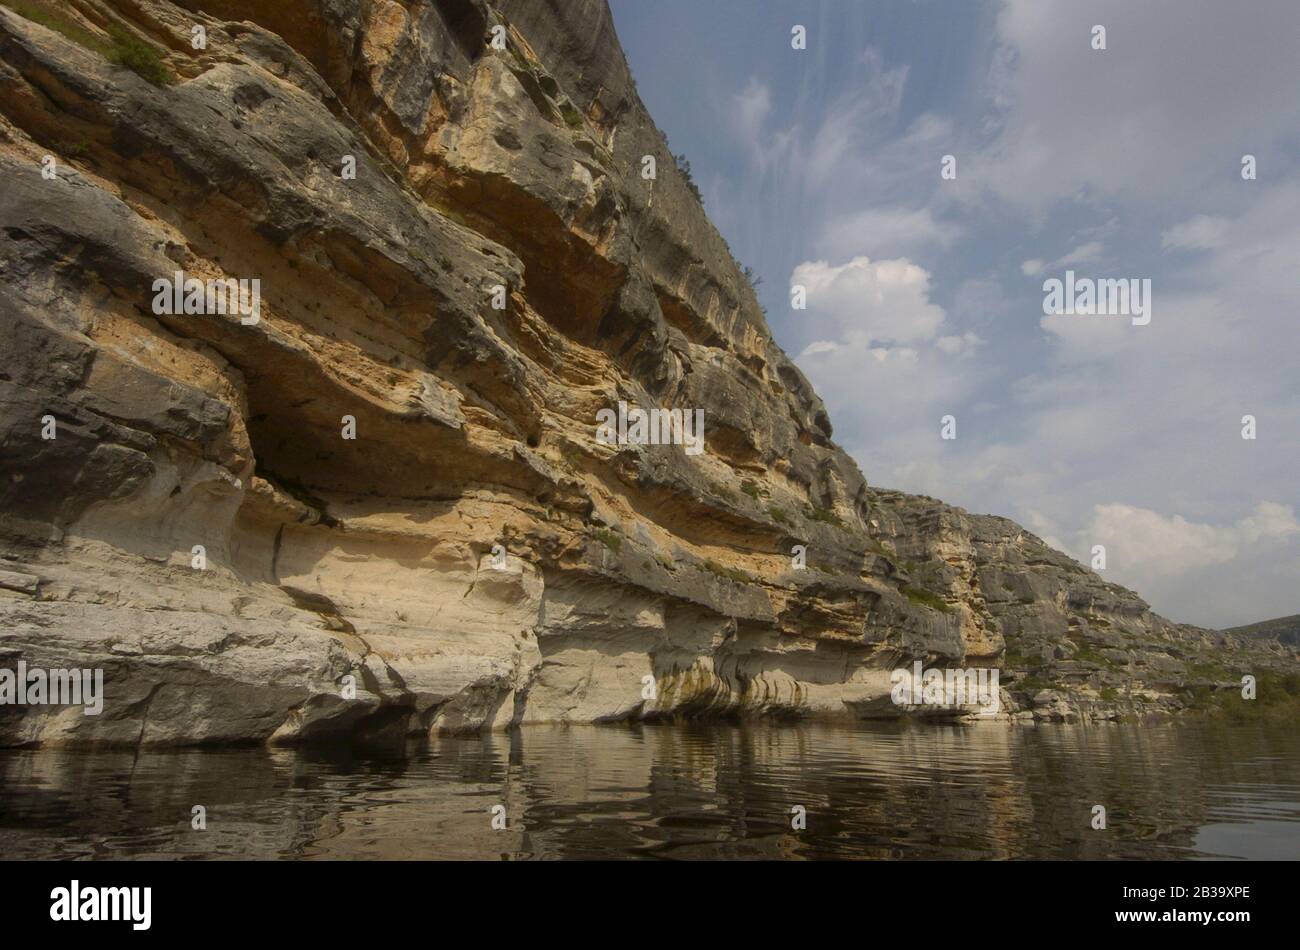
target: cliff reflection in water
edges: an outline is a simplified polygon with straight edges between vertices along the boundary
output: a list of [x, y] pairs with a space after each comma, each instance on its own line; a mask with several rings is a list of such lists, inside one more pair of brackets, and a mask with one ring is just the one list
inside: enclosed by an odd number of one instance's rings
[[[542, 858], [1057, 858], [1300, 857], [1300, 738], [1292, 727], [1170, 723], [1135, 726], [1035, 726], [779, 725], [533, 727], [483, 737], [443, 737], [394, 758], [326, 758], [298, 751], [256, 749], [159, 753], [18, 751], [0, 752], [0, 854], [7, 858], [61, 857]], [[791, 808], [807, 808], [807, 830], [791, 830]], [[1106, 805], [1107, 830], [1091, 829], [1094, 804]], [[194, 805], [206, 807], [207, 830], [190, 830]], [[505, 806], [506, 831], [491, 828], [495, 805]]]

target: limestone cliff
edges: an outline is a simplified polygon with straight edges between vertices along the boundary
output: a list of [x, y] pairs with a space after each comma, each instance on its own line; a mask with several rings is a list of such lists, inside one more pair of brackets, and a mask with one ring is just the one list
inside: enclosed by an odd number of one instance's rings
[[[1295, 661], [1289, 647], [1178, 627], [1010, 522], [871, 487], [835, 443], [822, 402], [771, 337], [756, 299], [640, 101], [603, 0], [0, 0], [0, 666], [103, 668], [107, 691], [101, 716], [61, 706], [0, 707], [0, 743], [107, 743], [337, 740], [526, 723], [734, 713], [892, 715], [889, 671], [903, 664], [1002, 666], [1006, 711], [1041, 718], [1179, 708], [1206, 674], [1209, 652], [1257, 665]], [[595, 438], [597, 412], [619, 404], [704, 410], [706, 451], [691, 456], [678, 445], [610, 445]], [[193, 280], [259, 280], [258, 319], [157, 306], [154, 282], [177, 274]], [[642, 177], [645, 155], [657, 158], [656, 178]]]

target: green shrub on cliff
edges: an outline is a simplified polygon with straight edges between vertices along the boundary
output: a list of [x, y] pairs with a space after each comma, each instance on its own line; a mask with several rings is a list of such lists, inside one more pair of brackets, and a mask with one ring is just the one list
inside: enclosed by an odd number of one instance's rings
[[157, 48], [139, 39], [119, 26], [110, 29], [110, 40], [106, 41], [43, 4], [34, 3], [29, 0], [0, 0], [0, 4], [28, 20], [43, 26], [88, 49], [98, 53], [111, 63], [127, 67], [146, 80], [156, 85], [166, 85], [173, 81], [173, 77]]
[[622, 537], [616, 533], [608, 529], [601, 528], [593, 531], [593, 537], [604, 545], [617, 553], [621, 549]]
[[902, 592], [912, 603], [945, 613], [951, 613], [953, 608], [948, 604], [937, 594], [931, 591], [911, 586], [902, 588]]
[[111, 32], [113, 43], [108, 55], [109, 62], [127, 67], [147, 81], [155, 85], [166, 85], [172, 81], [172, 75], [156, 48], [140, 40], [124, 30], [115, 28]]

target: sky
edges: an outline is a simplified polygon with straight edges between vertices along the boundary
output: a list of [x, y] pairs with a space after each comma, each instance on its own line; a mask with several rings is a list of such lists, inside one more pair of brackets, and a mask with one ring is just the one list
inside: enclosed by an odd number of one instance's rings
[[[610, 0], [640, 94], [674, 151], [688, 156], [707, 211], [741, 262], [755, 269], [772, 333], [825, 399], [839, 444], [857, 460], [870, 484], [935, 496], [969, 511], [1008, 516], [1089, 566], [1095, 544], [1106, 547], [1105, 578], [1129, 586], [1170, 619], [1219, 629], [1300, 612], [1300, 56], [1300, 3], [1288, 0], [747, 0]], [[1151, 280], [1150, 322], [1139, 326], [1127, 315], [1046, 314], [1044, 281], [1077, 278]], [[792, 308], [790, 288], [806, 287], [807, 309]], [[793, 26], [806, 28], [806, 49], [792, 49]], [[940, 437], [946, 415], [955, 418], [955, 439]], [[1245, 155], [1254, 156], [1254, 179], [1242, 177]], [[1254, 417], [1255, 439], [1242, 438], [1246, 415]], [[942, 175], [944, 156], [952, 156], [955, 177]]]

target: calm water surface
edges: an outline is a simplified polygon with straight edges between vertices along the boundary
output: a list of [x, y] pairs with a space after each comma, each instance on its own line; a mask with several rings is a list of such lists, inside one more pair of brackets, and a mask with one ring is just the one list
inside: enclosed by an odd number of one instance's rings
[[[1300, 858], [1300, 730], [1291, 725], [1156, 724], [1075, 726], [979, 724], [963, 726], [793, 724], [531, 727], [491, 736], [436, 739], [394, 758], [323, 757], [303, 752], [255, 749], [156, 753], [0, 751], [0, 858], [195, 858], [218, 857], [362, 859], [745, 858]], [[190, 830], [193, 805], [207, 807], [207, 831]], [[1093, 804], [1107, 806], [1107, 830], [1090, 828]], [[791, 830], [791, 807], [807, 808], [807, 830]], [[494, 805], [506, 806], [507, 830], [491, 829]]]

